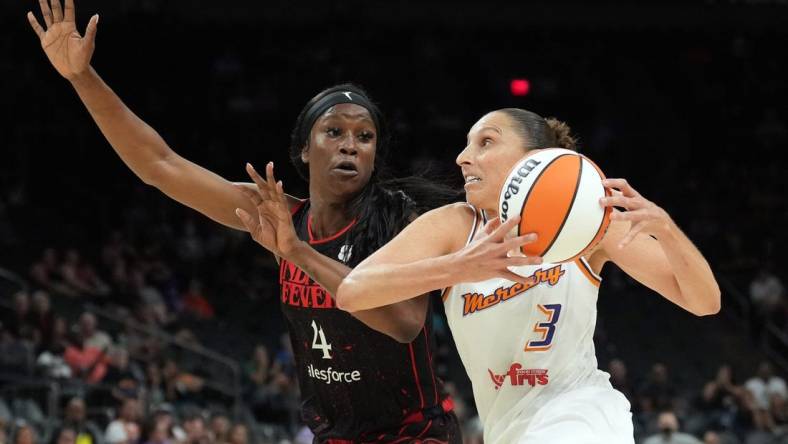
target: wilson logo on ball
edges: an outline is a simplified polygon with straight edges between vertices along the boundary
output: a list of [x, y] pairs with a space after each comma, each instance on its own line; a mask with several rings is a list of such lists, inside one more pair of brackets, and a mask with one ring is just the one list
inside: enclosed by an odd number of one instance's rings
[[528, 256], [541, 256], [547, 263], [558, 263], [572, 260], [586, 252], [600, 241], [609, 226], [611, 207], [601, 207], [599, 200], [602, 196], [610, 195], [610, 191], [604, 188], [602, 181], [605, 177], [599, 168], [588, 158], [571, 150], [552, 148], [534, 151], [516, 163], [504, 182], [499, 199], [499, 212], [502, 223], [515, 214], [519, 214], [521, 218], [516, 234], [537, 233], [538, 241], [522, 246], [522, 253]]
[[508, 211], [509, 207], [508, 200], [519, 192], [520, 186], [522, 182], [532, 170], [538, 166], [541, 162], [533, 159], [526, 159], [525, 164], [517, 168], [515, 175], [511, 176], [504, 191], [504, 200], [501, 206], [501, 221], [504, 222], [508, 219]]

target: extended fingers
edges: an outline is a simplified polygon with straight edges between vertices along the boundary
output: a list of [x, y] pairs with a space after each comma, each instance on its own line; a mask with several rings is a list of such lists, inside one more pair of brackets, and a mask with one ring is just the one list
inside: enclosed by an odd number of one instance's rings
[[521, 216], [517, 215], [512, 217], [508, 220], [496, 228], [490, 235], [491, 240], [495, 241], [499, 241], [503, 240], [508, 233], [517, 226], [520, 221], [520, 217]]
[[34, 31], [40, 39], [44, 38], [45, 31], [41, 26], [37, 20], [32, 12], [28, 12], [27, 17], [28, 20], [30, 24]]
[[236, 208], [235, 213], [247, 230], [248, 232], [253, 233], [256, 228], [258, 224], [250, 214], [244, 210], [240, 208]]
[[246, 163], [246, 169], [247, 173], [257, 186], [257, 188], [262, 192], [264, 191], [268, 193], [271, 189], [265, 179], [260, 176], [251, 164], [252, 163]]
[[610, 216], [611, 220], [628, 221], [637, 222], [646, 219], [650, 217], [650, 212], [646, 209], [635, 209], [637, 210], [623, 212], [619, 211], [613, 211]]
[[266, 180], [269, 187], [269, 189], [274, 190], [276, 189], [276, 181], [274, 177], [274, 166], [273, 162], [269, 162], [266, 166]]
[[602, 181], [603, 186], [610, 188], [614, 188], [620, 190], [624, 196], [633, 197], [638, 195], [637, 191], [628, 183], [626, 179], [620, 178], [615, 178], [611, 179], [606, 179]]
[[539, 256], [509, 256], [504, 261], [507, 267], [512, 266], [539, 265], [543, 262], [543, 258]]
[[39, 0], [40, 7], [47, 29], [51, 26], [53, 22], [52, 17], [52, 12], [49, 7], [48, 0]]
[[628, 197], [624, 195], [615, 195], [611, 196], [600, 198], [600, 205], [605, 206], [614, 207], [612, 206], [625, 208], [629, 210], [639, 206], [641, 202], [638, 198], [632, 197]]
[[64, 0], [64, 21], [75, 21], [75, 14], [74, 1], [72, 0]]
[[91, 44], [95, 44], [95, 38], [97, 30], [97, 27], [99, 19], [99, 14], [94, 14], [96, 15], [92, 16], [86, 28], [85, 35], [85, 39]]
[[499, 227], [501, 223], [499, 218], [495, 218], [488, 221], [483, 228], [484, 233], [488, 235], [492, 234], [493, 233], [495, 229]]
[[519, 249], [521, 246], [526, 245], [532, 243], [536, 241], [538, 237], [536, 233], [529, 233], [524, 235], [515, 237], [507, 240], [503, 243], [505, 250], [508, 251], [515, 249]]
[[51, 0], [52, 15], [53, 19], [53, 23], [57, 23], [63, 21], [63, 12], [61, 8], [60, 0]]
[[264, 196], [259, 192], [251, 189], [241, 184], [233, 184], [234, 187], [239, 190], [256, 206], [260, 206], [264, 200]]

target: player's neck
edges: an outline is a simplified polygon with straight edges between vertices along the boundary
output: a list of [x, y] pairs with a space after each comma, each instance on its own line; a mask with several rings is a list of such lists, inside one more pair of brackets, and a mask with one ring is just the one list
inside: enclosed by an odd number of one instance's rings
[[312, 235], [316, 238], [320, 239], [332, 236], [347, 226], [352, 221], [353, 217], [350, 211], [351, 202], [333, 202], [317, 198], [310, 198], [309, 216], [311, 219], [310, 227]]

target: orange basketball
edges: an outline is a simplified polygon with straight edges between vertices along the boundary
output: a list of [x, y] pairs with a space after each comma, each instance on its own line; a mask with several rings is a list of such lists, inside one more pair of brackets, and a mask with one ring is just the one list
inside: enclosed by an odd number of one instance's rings
[[590, 159], [574, 151], [557, 148], [550, 148], [531, 153], [517, 163], [508, 176], [501, 191], [499, 202], [499, 212], [502, 223], [514, 214], [519, 214], [521, 218], [517, 234], [536, 233], [538, 237], [537, 241], [522, 247], [522, 252], [528, 256], [542, 256], [545, 262], [556, 263], [570, 261], [592, 248], [603, 236], [610, 222], [611, 207], [601, 207], [598, 200], [611, 192], [602, 185], [604, 174]]

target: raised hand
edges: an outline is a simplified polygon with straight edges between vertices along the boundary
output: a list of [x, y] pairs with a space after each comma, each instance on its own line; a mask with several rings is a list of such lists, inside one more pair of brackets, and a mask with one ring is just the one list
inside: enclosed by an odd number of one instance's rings
[[666, 211], [642, 196], [624, 179], [607, 179], [603, 181], [603, 186], [619, 190], [614, 195], [602, 198], [599, 203], [603, 206], [621, 207], [627, 210], [623, 212], [615, 211], [611, 214], [611, 220], [630, 221], [631, 225], [629, 231], [619, 243], [617, 248], [623, 248], [628, 244], [641, 232], [648, 235], [652, 235], [659, 239], [660, 235], [669, 229], [673, 222]]
[[[466, 282], [477, 282], [497, 277], [501, 277], [512, 281], [525, 283], [529, 278], [521, 276], [511, 271], [508, 267], [528, 265], [537, 265], [542, 263], [542, 257], [527, 257], [519, 254], [521, 246], [535, 241], [537, 237], [535, 233], [514, 237], [506, 237], [520, 221], [520, 216], [514, 216], [502, 224], [498, 218], [490, 220], [483, 229], [483, 233], [467, 246], [456, 253], [462, 268]], [[511, 256], [512, 251], [516, 252]]]
[[251, 164], [247, 163], [246, 168], [247, 172], [257, 186], [257, 190], [255, 191], [240, 185], [235, 186], [253, 203], [257, 210], [257, 214], [253, 216], [241, 208], [236, 209], [236, 214], [256, 242], [276, 255], [283, 258], [287, 258], [294, 252], [301, 242], [297, 236], [281, 181], [277, 182], [274, 177], [273, 163], [269, 162], [266, 166], [266, 178], [264, 179], [258, 174]]
[[39, 0], [41, 10], [46, 28], [42, 27], [32, 12], [28, 12], [27, 17], [31, 26], [40, 39], [41, 45], [48, 58], [57, 71], [65, 78], [71, 80], [88, 70], [93, 52], [95, 48], [95, 39], [99, 17], [98, 14], [92, 16], [86, 28], [84, 37], [76, 30], [74, 0], [65, 0], [64, 9], [61, 9], [60, 0], [51, 0], [51, 10], [47, 0]]

